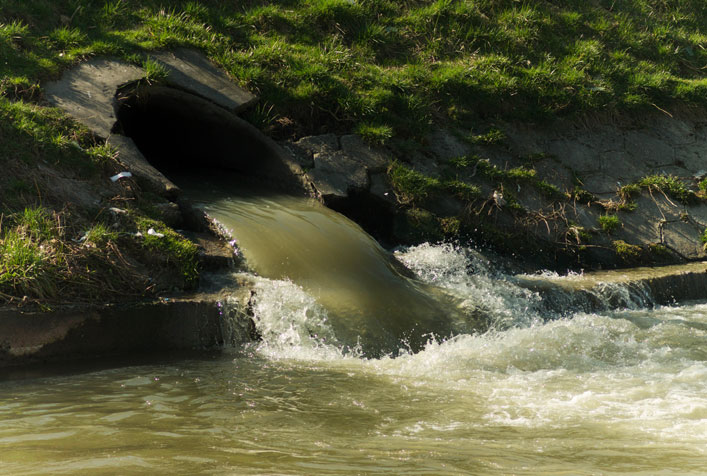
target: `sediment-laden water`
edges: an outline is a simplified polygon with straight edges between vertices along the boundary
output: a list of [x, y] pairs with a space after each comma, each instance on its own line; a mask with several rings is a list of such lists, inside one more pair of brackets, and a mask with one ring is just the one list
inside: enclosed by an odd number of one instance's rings
[[[370, 312], [342, 312], [337, 305], [337, 293], [351, 294], [344, 309], [368, 288], [362, 283], [347, 284], [336, 251], [323, 260], [325, 281], [317, 285], [317, 267], [306, 273], [295, 270], [269, 275], [243, 236], [239, 240], [247, 259], [259, 273], [254, 314], [263, 341], [213, 357], [170, 360], [56, 376], [0, 381], [0, 474], [255, 474], [340, 475], [363, 474], [558, 474], [706, 474], [707, 462], [707, 303], [694, 303], [671, 307], [647, 307], [649, 296], [625, 300], [621, 309], [596, 313], [562, 311], [549, 314], [540, 297], [496, 270], [481, 253], [448, 245], [424, 245], [395, 252], [416, 275], [413, 279], [383, 264], [375, 278], [401, 294], [387, 303], [362, 305]], [[409, 347], [398, 323], [407, 312], [424, 325], [412, 298], [455, 314], [441, 327], [454, 336], [426, 337], [419, 350]], [[301, 203], [270, 211], [259, 198], [260, 221], [275, 221], [280, 231], [300, 219], [325, 228]], [[337, 250], [354, 268], [370, 266], [354, 253], [354, 239]], [[240, 223], [255, 228], [254, 215], [239, 205]], [[284, 243], [290, 239], [276, 230], [261, 239]], [[306, 254], [315, 256], [325, 245], [317, 242]], [[386, 352], [370, 352], [369, 337]], [[283, 206], [276, 198], [268, 197], [271, 208]], [[351, 341], [357, 327], [364, 331], [355, 343]], [[370, 252], [389, 264], [384, 251]], [[373, 334], [381, 329], [389, 335], [383, 340]], [[356, 326], [340, 322], [354, 315]], [[391, 328], [382, 309], [391, 311]], [[390, 337], [401, 338], [393, 350]], [[464, 331], [463, 315], [471, 320]], [[480, 315], [488, 325], [479, 328]]]

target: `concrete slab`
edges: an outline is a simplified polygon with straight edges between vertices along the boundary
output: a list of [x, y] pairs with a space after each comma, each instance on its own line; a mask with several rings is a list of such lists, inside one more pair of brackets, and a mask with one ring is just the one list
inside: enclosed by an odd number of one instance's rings
[[707, 203], [700, 203], [699, 205], [691, 206], [686, 209], [686, 211], [691, 220], [695, 222], [699, 226], [703, 228], [703, 229], [707, 227]]
[[[120, 86], [146, 77], [143, 68], [118, 60], [105, 59], [92, 59], [66, 72], [60, 80], [45, 84], [45, 96], [52, 105], [62, 108], [77, 120], [102, 137], [108, 138], [116, 121], [114, 106], [115, 95]], [[257, 97], [233, 84], [225, 73], [220, 70], [201, 53], [193, 50], [181, 49], [173, 51], [154, 52], [149, 56], [166, 67], [169, 73], [166, 82], [172, 86], [201, 97], [232, 112], [239, 112], [255, 103]]]
[[145, 73], [141, 68], [121, 61], [108, 59], [92, 59], [66, 72], [59, 81], [52, 82], [45, 85], [45, 97], [53, 105], [63, 109], [78, 121], [102, 137], [107, 138], [110, 134], [116, 119], [113, 103], [114, 97], [119, 86], [144, 77]]
[[367, 190], [370, 184], [367, 172], [364, 166], [341, 151], [337, 151], [331, 154], [322, 153], [314, 155], [315, 168], [307, 173], [320, 195], [324, 198], [344, 198], [348, 196], [348, 192], [353, 189], [362, 190]]
[[655, 137], [646, 131], [628, 131], [626, 134], [626, 153], [632, 157], [634, 162], [654, 167], [658, 167], [662, 165], [671, 164], [675, 163], [675, 153], [672, 146], [659, 138]]
[[595, 173], [593, 174], [586, 174], [581, 176], [582, 187], [593, 194], [598, 196], [605, 195], [614, 196], [617, 190], [621, 187], [622, 183], [613, 176], [605, 173]]
[[599, 159], [599, 150], [584, 144], [579, 143], [575, 140], [567, 140], [563, 139], [550, 144], [546, 152], [556, 157], [567, 167], [581, 174], [598, 173], [601, 168], [601, 163]]
[[[470, 153], [470, 148], [468, 144], [463, 142], [450, 132], [444, 129], [437, 129], [427, 136], [427, 141], [428, 147], [437, 158], [443, 161], [466, 155]], [[342, 148], [344, 145], [342, 141]]]
[[351, 158], [362, 164], [369, 172], [374, 173], [382, 172], [386, 170], [390, 162], [388, 155], [382, 150], [378, 148], [374, 148], [365, 143], [358, 135], [345, 135], [340, 138], [341, 150]]
[[663, 240], [664, 244], [684, 258], [691, 260], [704, 259], [706, 255], [703, 245], [700, 239], [701, 231], [698, 226], [688, 222], [678, 221], [676, 222], [666, 223], [663, 228]]
[[668, 222], [679, 222], [684, 210], [683, 206], [669, 200], [661, 194], [649, 195], [645, 193], [636, 199], [636, 207], [634, 211], [618, 213], [623, 225], [620, 231], [615, 234], [615, 238], [629, 242], [633, 244], [646, 245], [660, 243], [664, 239], [660, 229]]
[[165, 51], [150, 54], [150, 57], [165, 66], [169, 72], [167, 83], [175, 86], [202, 97], [233, 112], [239, 112], [251, 106], [257, 102], [258, 98], [249, 92], [236, 86], [223, 71], [218, 68], [212, 63], [200, 52], [187, 49], [178, 49], [173, 51]]
[[535, 169], [539, 177], [563, 191], [573, 190], [574, 186], [574, 175], [571, 170], [566, 167], [553, 157], [543, 159], [535, 164]]

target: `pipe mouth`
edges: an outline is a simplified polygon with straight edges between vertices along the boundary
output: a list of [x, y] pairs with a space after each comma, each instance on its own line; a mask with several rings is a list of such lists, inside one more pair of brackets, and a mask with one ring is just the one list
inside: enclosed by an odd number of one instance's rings
[[250, 176], [263, 180], [280, 180], [293, 174], [282, 161], [282, 154], [275, 143], [250, 124], [228, 111], [196, 95], [167, 86], [138, 86], [131, 88], [125, 88], [119, 92], [115, 108], [117, 121], [114, 131], [131, 138], [149, 163], [168, 177], [183, 176], [210, 169]]

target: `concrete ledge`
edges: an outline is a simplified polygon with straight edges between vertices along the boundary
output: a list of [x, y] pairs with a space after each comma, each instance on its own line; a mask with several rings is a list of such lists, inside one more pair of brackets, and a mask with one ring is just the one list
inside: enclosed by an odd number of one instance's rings
[[164, 298], [156, 301], [128, 304], [97, 306], [74, 306], [51, 312], [24, 312], [14, 309], [0, 309], [0, 367], [91, 358], [133, 352], [216, 349], [225, 345], [236, 346], [252, 339], [254, 333], [253, 324], [247, 314], [247, 303], [251, 292], [244, 287], [229, 297], [227, 311], [219, 295], [203, 295], [174, 299]]
[[707, 262], [694, 262], [689, 264], [649, 268], [651, 267], [592, 272], [576, 276], [556, 277], [523, 275], [514, 277], [514, 282], [540, 294], [543, 299], [543, 306], [548, 310], [562, 309], [566, 312], [574, 312], [578, 310], [589, 312], [634, 306], [645, 306], [671, 304], [676, 302], [703, 299], [707, 288]]

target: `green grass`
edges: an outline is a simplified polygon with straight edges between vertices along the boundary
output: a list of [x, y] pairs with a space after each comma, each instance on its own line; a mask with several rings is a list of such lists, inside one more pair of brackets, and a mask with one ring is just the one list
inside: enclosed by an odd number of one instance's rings
[[118, 238], [118, 232], [111, 230], [103, 223], [98, 223], [85, 233], [85, 242], [99, 247], [103, 246], [112, 241], [115, 242]]
[[58, 217], [40, 207], [35, 208], [27, 208], [22, 212], [6, 217], [0, 226], [0, 294], [43, 298], [56, 296], [57, 286], [60, 276], [59, 272], [65, 260], [64, 248], [60, 239], [62, 232]]
[[[142, 244], [146, 249], [158, 252], [165, 257], [167, 263], [175, 266], [178, 268], [187, 287], [194, 286], [198, 281], [199, 276], [198, 263], [198, 249], [195, 244], [165, 225], [159, 221], [142, 217], [138, 217], [136, 221], [137, 229], [142, 235]], [[155, 234], [149, 234], [150, 229], [154, 230]]]
[[471, 135], [470, 139], [472, 143], [480, 145], [498, 145], [502, 144], [506, 137], [504, 133], [500, 129], [492, 128], [487, 132], [483, 134], [477, 135]]
[[438, 192], [442, 188], [442, 184], [439, 179], [427, 176], [399, 162], [394, 162], [390, 167], [388, 171], [389, 178], [399, 200], [403, 203], [418, 203]]
[[[64, 69], [88, 56], [111, 54], [140, 64], [146, 50], [182, 46], [201, 48], [226, 69], [235, 81], [260, 94], [264, 101], [274, 106], [273, 114], [294, 124], [297, 135], [318, 132], [323, 124], [332, 131], [361, 131], [375, 142], [402, 137], [419, 138], [436, 122], [465, 122], [491, 117], [539, 119], [560, 114], [616, 108], [621, 109], [669, 108], [672, 101], [707, 103], [707, 80], [702, 69], [707, 60], [707, 17], [702, 0], [668, 0], [532, 2], [505, 0], [395, 2], [391, 1], [306, 0], [236, 2], [157, 0], [108, 0], [100, 2], [81, 2], [77, 0], [0, 0], [0, 94], [12, 97], [37, 97], [37, 83], [56, 76]], [[498, 132], [478, 136], [482, 142], [502, 140]]]
[[106, 155], [111, 153], [107, 145], [96, 142], [88, 130], [71, 120], [58, 109], [39, 106], [22, 100], [16, 101], [0, 98], [0, 136], [3, 140], [0, 144], [0, 164], [22, 163], [30, 166], [42, 162], [82, 178], [90, 177], [100, 170], [97, 166], [103, 162]]
[[168, 75], [168, 71], [165, 66], [161, 63], [157, 61], [150, 58], [146, 58], [142, 63], [142, 67], [145, 73], [145, 81], [149, 84], [166, 81]]

